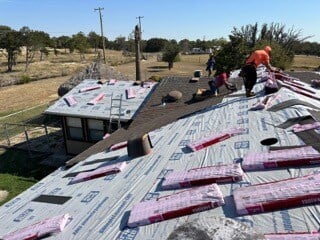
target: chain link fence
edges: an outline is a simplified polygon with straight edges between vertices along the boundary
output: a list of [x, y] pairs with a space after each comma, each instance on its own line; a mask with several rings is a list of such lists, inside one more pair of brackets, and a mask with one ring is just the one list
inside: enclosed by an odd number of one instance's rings
[[57, 145], [63, 145], [63, 137], [60, 125], [57, 121], [58, 120], [42, 114], [43, 110], [49, 106], [45, 104], [41, 105], [20, 111], [16, 113], [0, 117], [0, 147], [7, 148], [18, 148], [23, 150], [27, 150], [31, 154], [32, 152], [45, 153], [52, 153], [56, 151]]

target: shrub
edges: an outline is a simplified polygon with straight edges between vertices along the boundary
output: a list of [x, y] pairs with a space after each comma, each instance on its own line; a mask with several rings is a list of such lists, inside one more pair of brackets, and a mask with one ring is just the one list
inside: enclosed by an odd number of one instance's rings
[[31, 77], [28, 75], [22, 75], [20, 81], [21, 84], [23, 84], [31, 82]]
[[151, 75], [153, 76], [149, 77], [149, 80], [154, 80], [152, 81], [160, 82], [162, 79], [163, 78], [157, 75]]

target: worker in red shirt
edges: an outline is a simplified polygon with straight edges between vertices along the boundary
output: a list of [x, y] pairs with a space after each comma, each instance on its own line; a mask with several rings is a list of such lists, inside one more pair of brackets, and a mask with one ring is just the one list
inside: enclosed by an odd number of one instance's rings
[[211, 92], [216, 96], [217, 96], [219, 92], [219, 88], [224, 85], [228, 90], [235, 91], [237, 90], [235, 86], [231, 83], [228, 80], [230, 76], [230, 72], [224, 72], [220, 73], [216, 73], [214, 79], [209, 81], [208, 83], [210, 87]]
[[257, 50], [252, 53], [246, 61], [246, 65], [242, 68], [242, 74], [246, 91], [246, 97], [250, 97], [255, 96], [255, 94], [252, 90], [257, 80], [257, 75], [256, 68], [261, 64], [263, 64], [268, 70], [273, 72], [276, 71], [276, 68], [272, 67], [270, 63], [270, 55], [272, 50], [270, 46], [265, 46], [263, 50]]

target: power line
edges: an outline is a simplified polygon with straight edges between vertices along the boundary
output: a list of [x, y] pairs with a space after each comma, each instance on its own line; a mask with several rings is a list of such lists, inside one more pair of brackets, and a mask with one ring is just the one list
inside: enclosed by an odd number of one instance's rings
[[106, 64], [105, 49], [105, 41], [103, 33], [103, 29], [102, 18], [101, 10], [104, 10], [104, 8], [100, 8], [100, 7], [96, 9], [93, 10], [97, 11], [97, 10], [99, 11], [100, 21], [101, 34], [103, 49], [103, 55], [104, 63]]
[[138, 19], [139, 19], [139, 23], [140, 33], [140, 39], [142, 37], [142, 33], [141, 22], [141, 18], [144, 18], [144, 16], [139, 16], [135, 18]]

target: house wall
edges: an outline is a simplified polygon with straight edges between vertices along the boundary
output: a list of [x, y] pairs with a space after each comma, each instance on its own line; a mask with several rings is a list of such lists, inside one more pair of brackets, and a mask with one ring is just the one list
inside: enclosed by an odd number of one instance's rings
[[[62, 127], [65, 145], [66, 153], [72, 155], [76, 155], [82, 152], [93, 145], [97, 142], [103, 139], [103, 136], [108, 132], [108, 128], [109, 122], [105, 120], [100, 120], [104, 122], [102, 123], [98, 124], [98, 120], [83, 118], [77, 118], [64, 116], [62, 119]], [[73, 129], [78, 128], [77, 133], [81, 133], [81, 138], [77, 139], [70, 133], [70, 122]], [[98, 136], [97, 134], [93, 140], [92, 138], [92, 134], [90, 138], [90, 131], [93, 135], [93, 130], [98, 130]], [[122, 126], [126, 126], [126, 124], [121, 122], [120, 125]], [[114, 127], [111, 132], [116, 130]], [[90, 120], [94, 120], [91, 123]], [[73, 121], [70, 121], [70, 117], [71, 119]], [[69, 121], [69, 126], [68, 124]], [[101, 134], [101, 139], [100, 137]]]

